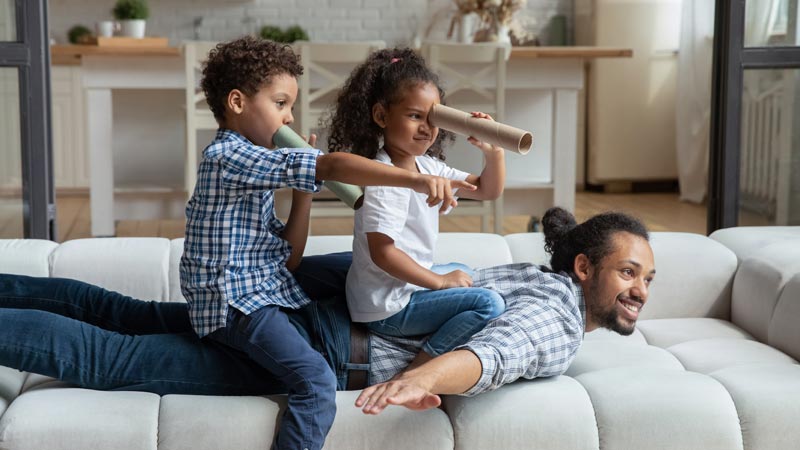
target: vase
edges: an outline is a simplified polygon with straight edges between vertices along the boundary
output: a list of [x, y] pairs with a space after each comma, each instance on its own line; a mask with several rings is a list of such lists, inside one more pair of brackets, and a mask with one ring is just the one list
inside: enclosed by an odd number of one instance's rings
[[145, 25], [146, 21], [141, 19], [137, 19], [133, 20], [124, 20], [120, 21], [121, 26], [120, 33], [123, 36], [135, 38], [143, 38], [145, 34]]
[[457, 36], [460, 43], [473, 43], [473, 37], [475, 21], [477, 17], [474, 13], [460, 15], [457, 24], [458, 32]]
[[497, 42], [500, 44], [504, 44], [511, 45], [510, 33], [510, 29], [509, 25], [505, 24], [498, 24], [496, 28], [497, 34]]

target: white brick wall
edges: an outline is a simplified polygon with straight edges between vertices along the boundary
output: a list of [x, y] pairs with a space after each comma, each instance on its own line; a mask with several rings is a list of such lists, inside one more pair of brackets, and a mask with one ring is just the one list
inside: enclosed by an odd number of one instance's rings
[[[421, 24], [425, 24], [434, 11], [451, 6], [450, 0], [207, 0], [149, 0], [151, 17], [148, 21], [147, 34], [153, 36], [167, 36], [175, 46], [185, 39], [218, 40], [230, 40], [243, 34], [257, 32], [264, 25], [278, 25], [283, 27], [298, 24], [307, 30], [312, 40], [385, 40], [388, 45], [409, 45]], [[49, 19], [51, 36], [59, 42], [66, 42], [66, 32], [72, 26], [79, 23], [93, 28], [95, 21], [110, 19], [114, 0], [49, 0]], [[552, 15], [565, 14], [571, 27], [572, 19], [571, 0], [528, 0], [526, 15], [535, 18], [534, 31], [541, 32]], [[450, 17], [444, 13], [433, 30], [432, 37], [441, 38], [446, 32]]]

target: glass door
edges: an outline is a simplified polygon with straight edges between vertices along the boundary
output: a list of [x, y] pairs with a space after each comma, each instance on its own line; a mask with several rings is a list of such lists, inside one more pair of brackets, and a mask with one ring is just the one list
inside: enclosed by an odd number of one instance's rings
[[49, 71], [49, 51], [47, 37], [46, 0], [0, 0], [0, 238], [29, 238], [52, 239], [55, 235], [55, 214], [51, 162]]
[[708, 231], [739, 225], [800, 225], [800, 107], [800, 41], [798, 37], [798, 0], [718, 0], [715, 27], [711, 139], [709, 224]]

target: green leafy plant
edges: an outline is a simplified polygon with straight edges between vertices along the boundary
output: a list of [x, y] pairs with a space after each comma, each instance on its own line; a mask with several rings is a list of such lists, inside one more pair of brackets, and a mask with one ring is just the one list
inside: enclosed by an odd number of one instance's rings
[[85, 26], [81, 25], [75, 25], [69, 29], [67, 34], [69, 42], [73, 44], [87, 44], [92, 35], [91, 30]]
[[307, 33], [303, 28], [298, 25], [295, 25], [288, 28], [285, 32], [286, 42], [291, 43], [300, 40], [309, 40], [309, 37]]
[[301, 27], [297, 25], [289, 27], [284, 30], [279, 27], [271, 25], [266, 25], [261, 28], [260, 32], [260, 36], [265, 39], [271, 40], [275, 42], [290, 43], [300, 40], [309, 40], [309, 37], [306, 31]]
[[115, 19], [120, 20], [128, 20], [147, 19], [149, 16], [149, 11], [147, 3], [145, 0], [118, 0], [112, 10]]
[[261, 37], [265, 39], [270, 40], [277, 42], [283, 42], [284, 34], [280, 27], [268, 25], [262, 27], [260, 33]]

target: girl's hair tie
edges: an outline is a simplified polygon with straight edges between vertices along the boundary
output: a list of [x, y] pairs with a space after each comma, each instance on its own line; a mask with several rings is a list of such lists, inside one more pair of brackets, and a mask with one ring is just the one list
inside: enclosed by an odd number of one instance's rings
[[390, 64], [396, 63], [397, 62], [401, 60], [400, 58], [395, 57], [390, 60]]

